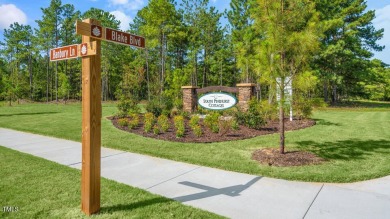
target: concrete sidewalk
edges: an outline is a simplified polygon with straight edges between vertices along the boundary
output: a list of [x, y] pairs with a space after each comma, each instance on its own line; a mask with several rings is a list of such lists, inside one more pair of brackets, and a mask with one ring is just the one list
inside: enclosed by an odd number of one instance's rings
[[[390, 176], [378, 179], [363, 182], [347, 184], [328, 184], [295, 182], [232, 172], [142, 155], [106, 148], [102, 148], [102, 176], [119, 182], [147, 190], [153, 193], [177, 200], [185, 204], [212, 212], [231, 218], [355, 218], [390, 218]], [[0, 128], [0, 145], [75, 168], [81, 169], [81, 143]]]

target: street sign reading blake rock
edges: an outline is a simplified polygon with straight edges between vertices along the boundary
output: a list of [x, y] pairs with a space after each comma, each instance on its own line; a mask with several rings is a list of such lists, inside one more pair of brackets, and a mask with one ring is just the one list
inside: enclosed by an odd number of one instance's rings
[[134, 46], [140, 48], [145, 48], [145, 38], [135, 35], [120, 31], [109, 28], [98, 26], [100, 25], [93, 25], [80, 21], [76, 21], [76, 33], [83, 35], [88, 36], [99, 39], [117, 43], [130, 46]]
[[209, 93], [199, 98], [198, 103], [201, 107], [211, 110], [223, 110], [228, 109], [232, 107], [237, 104], [237, 99], [233, 96], [229, 94], [220, 92], [216, 92], [212, 93]]

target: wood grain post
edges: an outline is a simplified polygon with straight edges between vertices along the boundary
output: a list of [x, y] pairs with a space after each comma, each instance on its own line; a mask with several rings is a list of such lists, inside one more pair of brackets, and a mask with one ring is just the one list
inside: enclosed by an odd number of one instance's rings
[[[81, 191], [81, 208], [84, 213], [88, 215], [96, 213], [100, 210], [101, 162], [101, 118], [102, 114], [101, 99], [101, 44], [100, 40], [94, 39], [88, 36], [82, 36], [82, 42], [85, 43], [96, 41], [96, 55], [84, 57], [82, 59], [82, 168]], [[101, 23], [92, 19], [88, 19], [83, 22], [99, 25]]]

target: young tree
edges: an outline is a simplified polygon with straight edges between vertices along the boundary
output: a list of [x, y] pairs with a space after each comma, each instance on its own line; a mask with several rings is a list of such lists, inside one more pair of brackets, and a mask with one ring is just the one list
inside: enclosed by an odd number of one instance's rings
[[308, 66], [310, 59], [310, 54], [314, 52], [318, 47], [318, 15], [315, 10], [315, 6], [313, 2], [309, 0], [257, 0], [258, 5], [252, 16], [255, 20], [255, 28], [265, 36], [259, 49], [260, 57], [264, 67], [263, 71], [267, 71], [274, 81], [278, 79], [277, 85], [280, 94], [279, 107], [280, 153], [284, 154], [285, 150], [284, 119], [284, 106], [286, 99], [284, 93], [285, 93], [286, 79], [291, 78], [303, 72]]

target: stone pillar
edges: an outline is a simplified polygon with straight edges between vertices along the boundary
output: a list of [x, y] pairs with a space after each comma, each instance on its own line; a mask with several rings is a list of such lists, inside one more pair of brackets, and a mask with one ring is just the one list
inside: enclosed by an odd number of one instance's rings
[[196, 86], [183, 86], [181, 87], [183, 94], [183, 111], [191, 113], [194, 112], [197, 106], [197, 94], [196, 89], [200, 88]]
[[236, 85], [238, 88], [238, 106], [241, 111], [246, 112], [249, 108], [249, 103], [250, 99], [254, 96], [255, 92], [255, 87], [256, 85], [252, 83], [241, 83]]

